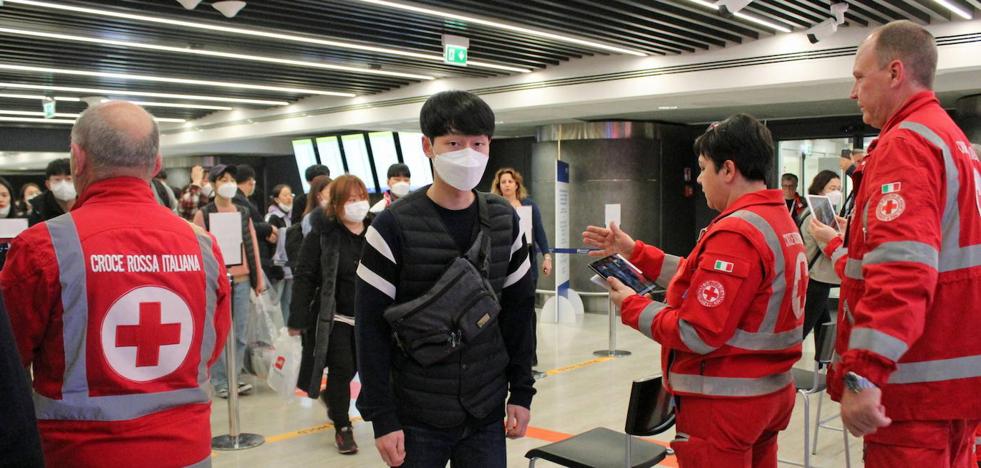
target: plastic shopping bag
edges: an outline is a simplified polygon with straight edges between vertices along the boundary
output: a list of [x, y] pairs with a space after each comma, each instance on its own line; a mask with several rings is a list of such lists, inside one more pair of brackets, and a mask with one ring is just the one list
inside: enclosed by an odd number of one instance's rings
[[275, 352], [272, 363], [268, 373], [267, 383], [281, 398], [289, 399], [294, 396], [299, 375], [302, 350], [301, 340], [299, 336], [289, 336], [286, 328], [282, 328], [278, 337], [274, 343]]

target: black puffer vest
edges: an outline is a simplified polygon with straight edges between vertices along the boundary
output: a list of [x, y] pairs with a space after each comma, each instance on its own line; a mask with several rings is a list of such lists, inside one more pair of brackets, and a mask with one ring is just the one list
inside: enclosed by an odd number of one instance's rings
[[[392, 386], [398, 403], [400, 420], [418, 421], [431, 426], [446, 428], [463, 424], [468, 415], [481, 420], [504, 406], [508, 387], [505, 370], [510, 360], [499, 327], [483, 333], [461, 351], [434, 365], [423, 367], [400, 351], [393, 356]], [[433, 286], [451, 262], [463, 254], [445, 227], [438, 212], [427, 197], [425, 189], [421, 189], [401, 199], [389, 208], [398, 225], [401, 236], [400, 259], [401, 272], [397, 292], [396, 303], [406, 302], [422, 295]], [[480, 193], [486, 204], [491, 226], [491, 246], [489, 279], [499, 298], [506, 278], [512, 243], [514, 211], [507, 201], [496, 195]], [[475, 221], [475, 230], [471, 239], [476, 239], [480, 221]]]

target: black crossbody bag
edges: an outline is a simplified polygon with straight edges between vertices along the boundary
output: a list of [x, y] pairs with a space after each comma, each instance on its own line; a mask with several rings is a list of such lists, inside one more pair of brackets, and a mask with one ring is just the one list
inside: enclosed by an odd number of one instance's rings
[[383, 314], [393, 331], [393, 337], [402, 351], [423, 366], [432, 365], [463, 349], [483, 332], [496, 325], [501, 309], [496, 293], [488, 278], [489, 274], [491, 241], [489, 216], [484, 195], [477, 193], [480, 228], [475, 240], [464, 255], [454, 259], [432, 288], [416, 299], [387, 308]]

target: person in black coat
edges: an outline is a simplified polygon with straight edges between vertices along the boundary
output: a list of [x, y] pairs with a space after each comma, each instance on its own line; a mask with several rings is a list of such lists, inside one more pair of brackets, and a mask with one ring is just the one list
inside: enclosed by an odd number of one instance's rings
[[[292, 212], [291, 210], [292, 223], [297, 223], [301, 222], [307, 203], [307, 194], [301, 193], [294, 198]], [[321, 164], [317, 164], [307, 167], [304, 175], [308, 185], [312, 184], [314, 178], [321, 175], [329, 177], [331, 172], [327, 166]]]
[[43, 457], [28, 377], [20, 361], [20, 355], [16, 347], [7, 313], [2, 301], [0, 301], [0, 399], [4, 404], [5, 408], [0, 419], [0, 467], [22, 467], [31, 468], [44, 466]]
[[[304, 239], [297, 264], [293, 271], [294, 281], [291, 309], [287, 325], [291, 336], [302, 335], [303, 350], [299, 378], [297, 386], [312, 398], [322, 397], [328, 406], [328, 416], [336, 428], [335, 439], [339, 452], [345, 454], [356, 453], [358, 449], [354, 439], [348, 414], [350, 405], [350, 384], [356, 371], [354, 329], [356, 273], [365, 241], [365, 233], [371, 222], [366, 186], [354, 175], [344, 175], [333, 181], [330, 187], [330, 201], [324, 211], [326, 216], [315, 221], [313, 229]], [[328, 373], [328, 385], [325, 393], [320, 393], [321, 377], [326, 366]]]
[[277, 229], [265, 220], [264, 216], [250, 198], [255, 191], [256, 183], [256, 175], [254, 169], [248, 165], [237, 165], [235, 179], [238, 186], [238, 190], [232, 202], [249, 210], [249, 214], [253, 224], [259, 244], [260, 261], [263, 271], [268, 279], [283, 279], [281, 270], [277, 273], [274, 268], [274, 263], [272, 259], [279, 233]]

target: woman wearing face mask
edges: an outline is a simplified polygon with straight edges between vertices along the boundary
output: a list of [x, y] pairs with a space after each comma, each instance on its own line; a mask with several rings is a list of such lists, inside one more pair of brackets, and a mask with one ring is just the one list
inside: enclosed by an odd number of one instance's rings
[[0, 218], [20, 218], [24, 217], [14, 204], [13, 195], [14, 192], [11, 184], [4, 178], [0, 176]]
[[304, 237], [310, 232], [315, 221], [319, 221], [324, 212], [323, 210], [327, 205], [329, 198], [329, 186], [333, 180], [328, 176], [317, 176], [311, 181], [309, 194], [307, 197], [307, 202], [301, 222], [302, 232]]
[[[807, 254], [810, 277], [807, 288], [803, 329], [803, 333], [805, 337], [816, 325], [830, 321], [830, 314], [828, 304], [830, 289], [841, 284], [831, 259], [822, 253], [826, 243], [822, 243], [817, 240], [804, 228], [801, 232]], [[823, 170], [816, 175], [808, 189], [808, 194], [828, 196], [836, 211], [840, 208], [843, 200], [841, 189], [841, 181], [838, 174], [829, 170]], [[801, 219], [799, 226], [807, 227], [813, 214], [809, 209]], [[821, 337], [815, 333], [815, 346], [819, 345]]]
[[[228, 267], [228, 272], [233, 279], [232, 319], [235, 337], [235, 362], [239, 364], [236, 371], [240, 377], [246, 349], [246, 335], [250, 305], [250, 287], [257, 294], [264, 291], [265, 287], [256, 233], [248, 209], [232, 203], [238, 189], [234, 178], [237, 173], [236, 166], [219, 164], [211, 169], [208, 176], [212, 186], [217, 187], [214, 200], [203, 207], [194, 214], [193, 223], [210, 230], [210, 214], [215, 213], [240, 213], [242, 225], [242, 264]], [[227, 398], [229, 393], [225, 354], [225, 350], [211, 368], [211, 381], [217, 397]], [[238, 394], [246, 394], [252, 390], [252, 385], [238, 378]]]
[[[302, 335], [303, 349], [298, 387], [312, 398], [322, 397], [328, 408], [328, 416], [335, 427], [335, 442], [340, 453], [352, 454], [357, 452], [349, 417], [350, 397], [350, 383], [356, 371], [354, 329], [356, 273], [365, 241], [365, 233], [371, 222], [366, 186], [354, 175], [343, 175], [330, 184], [328, 202], [321, 222], [315, 223], [310, 234], [304, 238], [299, 260], [293, 272], [294, 282], [292, 308], [287, 325], [292, 336]], [[328, 371], [328, 385], [325, 394], [319, 391], [325, 366]]]
[[20, 195], [15, 205], [16, 209], [20, 213], [22, 217], [29, 217], [33, 208], [30, 201], [41, 194], [42, 192], [39, 186], [34, 183], [26, 183], [20, 187]]
[[[287, 323], [292, 292], [292, 272], [290, 267], [286, 265], [287, 260], [286, 247], [286, 230], [291, 224], [291, 213], [294, 195], [290, 186], [285, 184], [278, 184], [272, 190], [272, 199], [268, 209], [265, 221], [277, 228], [280, 234], [277, 239], [276, 248], [272, 257], [273, 265], [271, 269], [273, 273], [270, 278], [270, 287], [273, 300], [279, 304], [283, 315], [284, 323]], [[271, 277], [278, 275], [278, 279]]]

